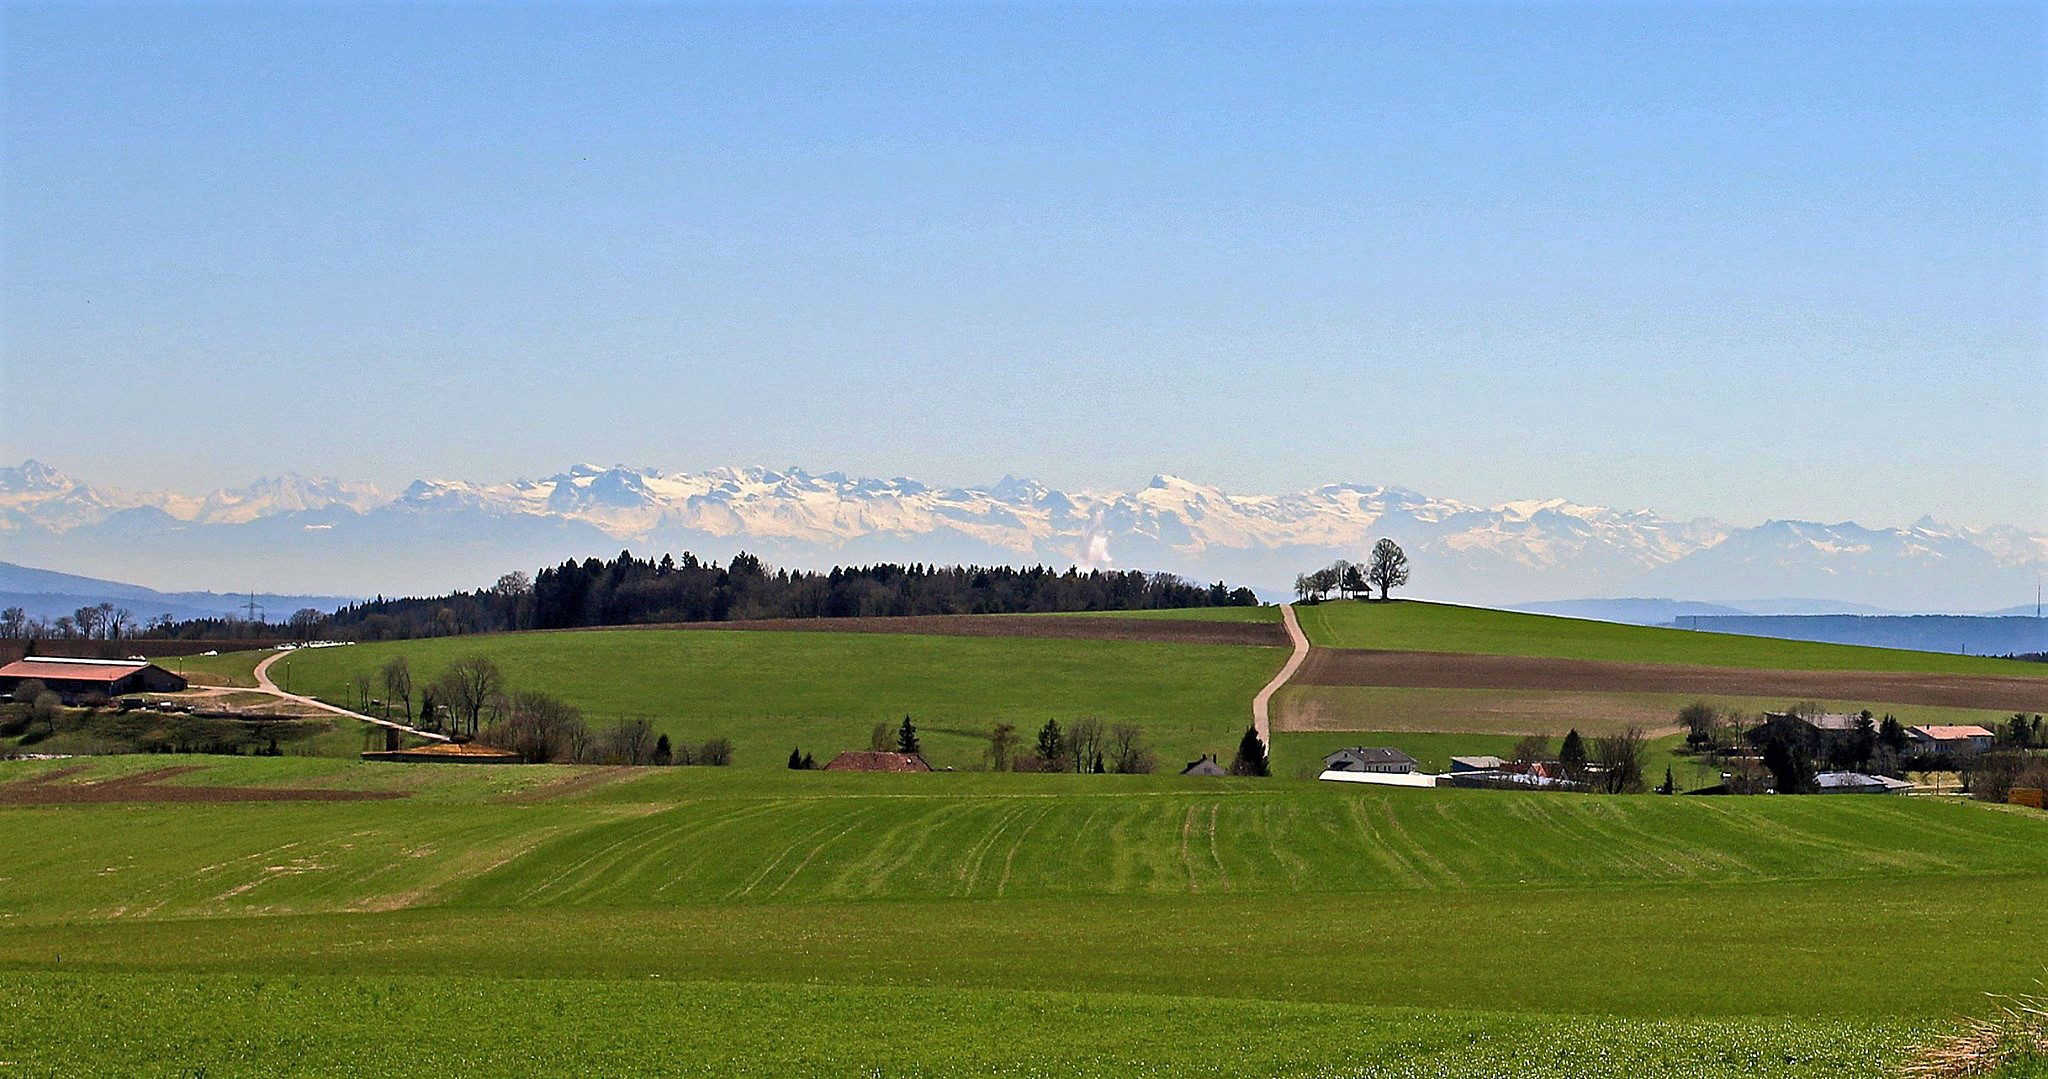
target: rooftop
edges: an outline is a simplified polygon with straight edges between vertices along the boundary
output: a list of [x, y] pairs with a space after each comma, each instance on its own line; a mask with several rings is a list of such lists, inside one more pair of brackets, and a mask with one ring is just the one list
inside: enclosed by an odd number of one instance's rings
[[32, 679], [58, 679], [72, 681], [101, 681], [112, 683], [150, 666], [146, 661], [114, 660], [89, 660], [48, 657], [28, 657], [0, 667], [0, 677]]
[[1397, 749], [1388, 747], [1371, 747], [1359, 746], [1339, 750], [1328, 755], [1325, 759], [1347, 756], [1362, 763], [1417, 763], [1414, 758]]
[[1977, 737], [1990, 738], [1995, 737], [1994, 732], [1981, 726], [1973, 725], [1932, 725], [1930, 726], [1916, 726], [1909, 729], [1933, 739], [1945, 741]]

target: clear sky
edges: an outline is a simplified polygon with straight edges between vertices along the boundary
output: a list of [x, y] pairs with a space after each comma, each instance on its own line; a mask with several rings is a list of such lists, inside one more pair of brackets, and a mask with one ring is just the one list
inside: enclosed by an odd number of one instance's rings
[[2043, 6], [1825, 4], [920, 7], [448, 5], [42, 5], [0, 5], [5, 94], [0, 165], [0, 458], [37, 457], [96, 483], [203, 490], [289, 469], [399, 485], [416, 476], [502, 480], [590, 460], [683, 469], [754, 463], [972, 484], [1015, 472], [1061, 486], [1115, 489], [1166, 471], [1240, 491], [1284, 491], [1330, 482], [1395, 483], [1468, 500], [1555, 497], [1748, 523], [1768, 517], [2048, 525], [2048, 239]]

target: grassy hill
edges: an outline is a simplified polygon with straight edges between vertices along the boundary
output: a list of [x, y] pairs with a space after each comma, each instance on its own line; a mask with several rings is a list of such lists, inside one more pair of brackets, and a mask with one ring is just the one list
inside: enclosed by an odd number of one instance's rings
[[[312, 760], [231, 760], [158, 781], [188, 801], [37, 806], [23, 779], [105, 786], [163, 766], [162, 758], [0, 765], [0, 986], [14, 1001], [0, 1056], [40, 1075], [93, 1067], [133, 1074], [444, 1074], [537, 1055], [517, 1071], [720, 1074], [1201, 1074], [1872, 1075], [1987, 992], [2024, 990], [2048, 972], [2022, 928], [2048, 898], [2048, 815], [1953, 803], [1892, 799], [1667, 799], [1367, 790], [1282, 781], [995, 775], [870, 776], [774, 771], [395, 766]], [[209, 804], [220, 785], [414, 792], [401, 800]], [[874, 1037], [892, 1021], [916, 1037]]]
[[695, 629], [564, 631], [385, 642], [295, 653], [272, 668], [273, 678], [290, 677], [292, 689], [339, 703], [351, 700], [349, 681], [359, 673], [374, 674], [392, 655], [405, 655], [422, 686], [455, 658], [479, 653], [495, 659], [514, 688], [552, 692], [582, 709], [593, 728], [620, 717], [644, 716], [673, 737], [692, 744], [717, 736], [732, 740], [738, 767], [782, 768], [792, 746], [814, 752], [821, 763], [838, 750], [867, 748], [871, 726], [912, 716], [934, 766], [969, 768], [981, 764], [991, 726], [1010, 722], [1028, 739], [1050, 718], [1065, 724], [1080, 716], [1140, 724], [1162, 761], [1180, 763], [1210, 751], [1228, 756], [1249, 720], [1250, 699], [1286, 658], [1284, 649], [1177, 643], [815, 632], [750, 632]]
[[1407, 650], [1790, 670], [1906, 671], [2048, 678], [2048, 665], [1989, 658], [1666, 629], [1412, 601], [1385, 603], [1340, 601], [1296, 607], [1298, 620], [1313, 645], [1333, 648]]

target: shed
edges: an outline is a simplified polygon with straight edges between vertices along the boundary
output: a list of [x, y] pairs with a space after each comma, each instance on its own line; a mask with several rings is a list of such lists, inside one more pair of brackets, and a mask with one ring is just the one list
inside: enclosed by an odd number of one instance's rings
[[1360, 746], [1340, 750], [1325, 756], [1325, 770], [1339, 772], [1367, 772], [1397, 774], [1413, 773], [1418, 765], [1416, 760], [1400, 750], [1388, 747], [1368, 747]]
[[1816, 789], [1820, 794], [1902, 794], [1914, 789], [1914, 784], [1889, 777], [1844, 771], [1818, 773], [1815, 777]]
[[1506, 768], [1508, 762], [1496, 756], [1487, 755], [1477, 756], [1454, 756], [1450, 758], [1451, 769], [1452, 773], [1465, 772], [1498, 771]]
[[844, 751], [835, 756], [824, 768], [829, 771], [883, 772], [902, 773], [931, 772], [931, 768], [920, 753], [904, 753], [888, 751]]
[[68, 703], [93, 695], [110, 698], [141, 692], [173, 692], [187, 689], [187, 681], [178, 675], [143, 660], [105, 660], [31, 656], [0, 667], [0, 692], [11, 694], [25, 681], [38, 680]]
[[1180, 775], [1215, 776], [1224, 776], [1228, 774], [1226, 769], [1215, 759], [1214, 755], [1206, 755], [1192, 762], [1182, 769]]

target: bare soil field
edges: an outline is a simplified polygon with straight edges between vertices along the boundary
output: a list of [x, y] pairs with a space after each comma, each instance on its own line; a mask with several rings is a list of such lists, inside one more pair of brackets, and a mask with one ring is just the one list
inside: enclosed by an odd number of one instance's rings
[[1354, 731], [1495, 733], [1520, 735], [1538, 733], [1560, 736], [1574, 727], [1589, 736], [1618, 731], [1633, 724], [1655, 738], [1679, 731], [1671, 717], [1693, 697], [1679, 696], [1503, 690], [1453, 690], [1400, 687], [1318, 686], [1298, 685], [1281, 697], [1275, 719], [1276, 730], [1306, 732], [1339, 732]]
[[671, 630], [878, 633], [978, 637], [1015, 637], [1289, 647], [1290, 639], [1281, 623], [1217, 622], [1181, 619], [1107, 618], [1059, 615], [930, 615], [920, 616], [781, 619], [741, 621], [677, 623], [637, 626], [591, 627], [606, 630]]
[[67, 778], [87, 769], [82, 766], [58, 770], [27, 780], [0, 786], [0, 805], [27, 806], [123, 803], [233, 803], [237, 802], [381, 800], [406, 797], [411, 792], [302, 788], [277, 788], [168, 785], [161, 781], [204, 770], [194, 766], [168, 767], [97, 782], [67, 783]]
[[1452, 653], [1330, 649], [1314, 649], [1293, 682], [1302, 685], [1531, 690], [1613, 693], [1678, 693], [1717, 696], [1761, 696], [1787, 699], [1847, 700], [2048, 713], [2048, 679], [1903, 672], [1769, 670]]

